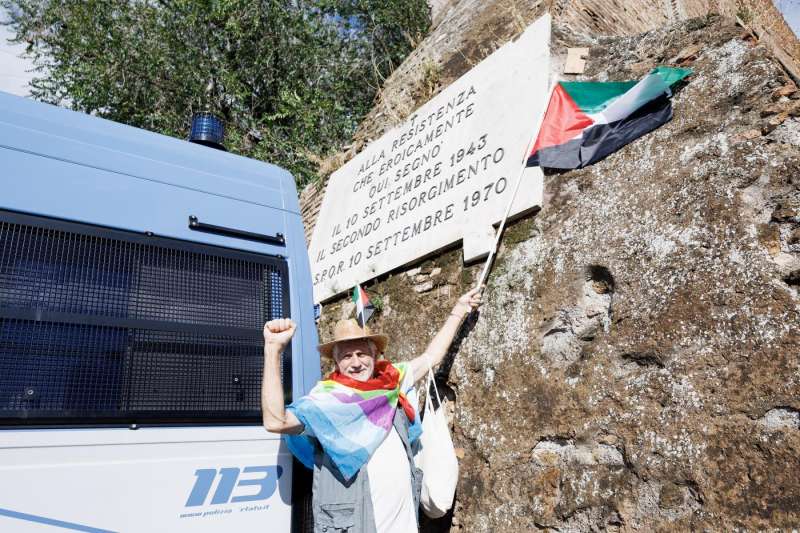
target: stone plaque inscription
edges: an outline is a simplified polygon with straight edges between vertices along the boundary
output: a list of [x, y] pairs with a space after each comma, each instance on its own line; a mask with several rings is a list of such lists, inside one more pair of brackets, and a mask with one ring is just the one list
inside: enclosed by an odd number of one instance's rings
[[[526, 147], [536, 133], [548, 101], [550, 19], [548, 15], [535, 22], [515, 41], [504, 45], [419, 109], [405, 123], [383, 135], [331, 176], [309, 249], [315, 301], [320, 302], [361, 283], [458, 242], [474, 228], [498, 223], [502, 218], [524, 164]], [[537, 168], [526, 169], [510, 214], [514, 215], [542, 205], [542, 172]]]

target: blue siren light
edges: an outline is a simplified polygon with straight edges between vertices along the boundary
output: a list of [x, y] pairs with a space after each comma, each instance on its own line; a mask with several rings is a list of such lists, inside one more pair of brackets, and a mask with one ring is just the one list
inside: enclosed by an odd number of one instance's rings
[[190, 135], [188, 141], [221, 150], [226, 150], [223, 144], [224, 136], [224, 125], [221, 119], [213, 114], [208, 112], [200, 112], [193, 115]]

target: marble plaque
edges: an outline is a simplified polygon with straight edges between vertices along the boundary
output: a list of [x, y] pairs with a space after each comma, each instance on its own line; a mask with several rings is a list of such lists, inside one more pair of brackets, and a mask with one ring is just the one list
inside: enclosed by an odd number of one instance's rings
[[[330, 177], [309, 249], [315, 302], [321, 302], [366, 281], [461, 241], [465, 235], [500, 222], [524, 164], [526, 148], [537, 131], [549, 98], [550, 16], [544, 16], [531, 25], [517, 40], [504, 45], [411, 115], [406, 122], [380, 137]], [[513, 216], [542, 205], [542, 173], [537, 167], [526, 169], [511, 212]]]

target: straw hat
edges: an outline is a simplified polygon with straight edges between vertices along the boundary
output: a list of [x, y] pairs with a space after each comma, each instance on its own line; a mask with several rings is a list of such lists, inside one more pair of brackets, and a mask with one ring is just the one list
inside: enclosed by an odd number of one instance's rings
[[318, 346], [319, 352], [324, 357], [332, 358], [333, 350], [334, 345], [340, 342], [359, 339], [371, 340], [375, 343], [378, 354], [383, 353], [389, 338], [385, 335], [379, 334], [372, 334], [368, 327], [361, 328], [356, 320], [352, 319], [341, 320], [336, 323], [334, 327], [334, 337], [332, 341]]

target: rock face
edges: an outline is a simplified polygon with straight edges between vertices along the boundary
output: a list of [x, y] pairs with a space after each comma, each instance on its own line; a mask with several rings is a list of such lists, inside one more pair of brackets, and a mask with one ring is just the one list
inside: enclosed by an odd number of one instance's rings
[[[447, 394], [456, 446], [463, 449], [456, 507], [447, 518], [426, 523], [426, 531], [502, 532], [557, 531], [715, 531], [788, 529], [800, 522], [800, 186], [800, 94], [770, 52], [726, 19], [709, 16], [633, 37], [587, 38], [562, 28], [557, 33], [558, 45], [589, 46], [586, 79], [633, 79], [656, 65], [679, 61], [695, 73], [673, 96], [674, 120], [590, 168], [545, 176], [546, 202], [539, 214], [516, 222], [507, 231], [486, 292], [487, 303], [465, 325], [438, 377]], [[412, 273], [392, 273], [367, 286], [382, 308], [370, 325], [391, 335], [389, 356], [403, 360], [421, 353], [459, 295], [473, 283], [482, 266], [463, 267], [458, 249], [416, 265]], [[344, 298], [324, 307], [321, 334], [328, 338], [333, 321], [350, 311]]]
[[681, 48], [701, 42], [692, 80], [674, 96], [675, 118], [671, 123], [592, 168], [548, 177], [549, 201], [537, 217], [512, 229], [520, 243], [506, 248], [490, 285], [488, 303], [455, 359], [449, 378], [456, 396], [456, 432], [467, 451], [456, 518], [466, 531], [529, 531], [539, 528], [584, 531], [603, 528], [682, 530], [787, 527], [800, 523], [800, 485], [795, 474], [800, 466], [800, 321], [797, 289], [800, 248], [791, 241], [797, 229], [800, 188], [800, 152], [790, 133], [798, 124], [783, 108], [795, 106], [772, 95], [788, 82], [764, 49], [742, 40], [737, 30], [717, 22], [701, 27], [697, 22], [671, 31], [656, 31], [639, 38], [602, 41], [590, 61], [591, 76], [621, 79], [637, 76], [631, 58], [637, 48], [647, 50], [656, 61], [676, 56]]

